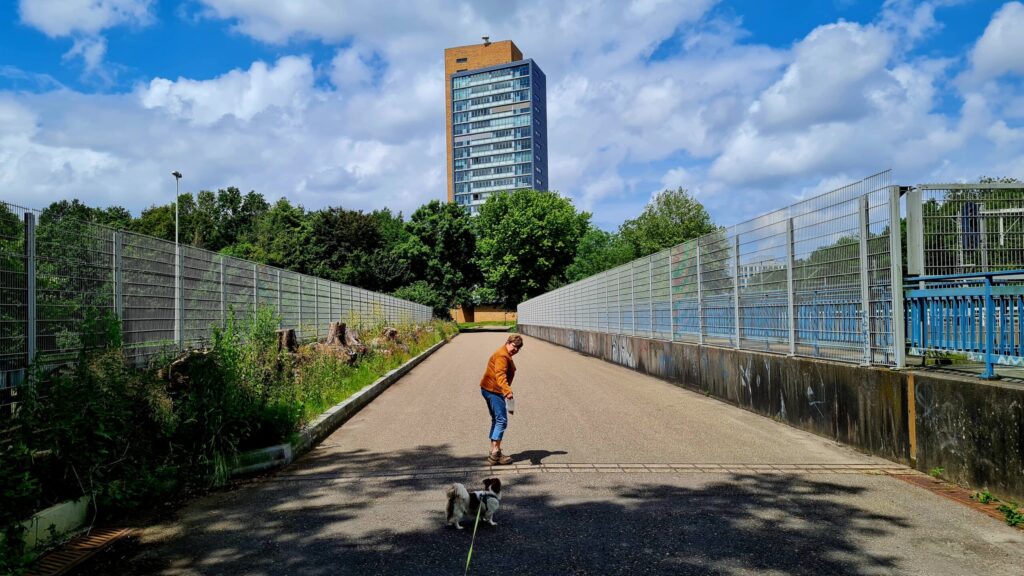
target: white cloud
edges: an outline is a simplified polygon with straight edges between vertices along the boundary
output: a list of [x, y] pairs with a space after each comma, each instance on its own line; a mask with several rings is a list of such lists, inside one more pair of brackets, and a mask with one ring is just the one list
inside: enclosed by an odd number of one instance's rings
[[247, 122], [258, 114], [273, 107], [286, 111], [300, 110], [305, 104], [313, 88], [314, 76], [312, 66], [308, 57], [282, 57], [273, 67], [261, 62], [254, 62], [247, 71], [234, 70], [215, 79], [203, 81], [184, 79], [173, 81], [156, 77], [148, 85], [137, 89], [140, 101], [145, 108], [160, 108], [172, 115], [200, 125], [209, 125], [226, 116], [231, 116]]
[[870, 111], [872, 93], [886, 88], [894, 81], [887, 75], [885, 66], [892, 51], [892, 38], [876, 28], [849, 23], [840, 23], [818, 27], [794, 48], [794, 62], [789, 65], [781, 79], [765, 91], [751, 109], [754, 119], [761, 127], [804, 127], [824, 122], [857, 119]]
[[366, 50], [354, 46], [338, 51], [332, 60], [329, 74], [333, 85], [343, 91], [348, 92], [366, 88], [373, 80], [374, 71], [372, 65], [373, 55]]
[[1001, 76], [1008, 73], [1024, 74], [1024, 33], [1024, 4], [1017, 2], [1009, 2], [998, 11], [987, 26], [983, 34], [971, 51], [970, 58], [972, 69], [968, 76], [968, 81], [981, 82]]
[[19, 0], [19, 14], [22, 22], [38, 29], [50, 37], [62, 37], [76, 34], [95, 35], [106, 29], [124, 24], [137, 25], [146, 25], [152, 21], [151, 8], [152, 0]]
[[87, 73], [94, 73], [100, 70], [107, 48], [105, 39], [101, 37], [91, 37], [87, 38], [76, 39], [73, 46], [64, 56], [65, 60], [81, 57], [83, 61]]
[[121, 25], [146, 26], [154, 20], [151, 12], [152, 0], [19, 0], [19, 15], [22, 22], [39, 30], [51, 38], [71, 37], [74, 41], [72, 48], [64, 55], [64, 60], [82, 59], [86, 76], [95, 76], [109, 82], [109, 75], [102, 67], [107, 45], [101, 34], [104, 30]]
[[660, 181], [663, 189], [676, 189], [680, 187], [690, 190], [696, 181], [695, 177], [687, 170], [681, 167], [676, 167], [666, 172], [662, 177]]

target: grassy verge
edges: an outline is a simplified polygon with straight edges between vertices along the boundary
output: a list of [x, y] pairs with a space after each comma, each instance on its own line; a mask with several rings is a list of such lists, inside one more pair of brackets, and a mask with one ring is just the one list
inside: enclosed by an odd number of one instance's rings
[[408, 335], [404, 347], [394, 346], [387, 349], [387, 353], [372, 355], [351, 366], [330, 355], [318, 355], [303, 365], [299, 377], [301, 381], [299, 387], [304, 393], [299, 424], [308, 423], [333, 406], [343, 401], [360, 390], [440, 341], [454, 334], [454, 327], [449, 323], [439, 323], [430, 331], [410, 329], [399, 331]]

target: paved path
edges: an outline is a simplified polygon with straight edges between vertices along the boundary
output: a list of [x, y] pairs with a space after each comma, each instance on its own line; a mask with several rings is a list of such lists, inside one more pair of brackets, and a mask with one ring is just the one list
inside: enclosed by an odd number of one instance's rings
[[1024, 532], [892, 477], [901, 467], [649, 377], [530, 338], [516, 360], [519, 370], [515, 386], [518, 412], [512, 417], [505, 445], [516, 466], [492, 469], [485, 464], [489, 419], [477, 385], [488, 355], [504, 341], [505, 334], [462, 334], [425, 361], [295, 465], [235, 489], [203, 498], [180, 510], [174, 518], [146, 530], [135, 541], [117, 546], [96, 564], [106, 573], [155, 574], [461, 574], [470, 534], [442, 527], [445, 486], [454, 480], [474, 485], [489, 474], [500, 474], [506, 486], [498, 528], [481, 528], [473, 558], [472, 574], [988, 574], [1019, 574]]

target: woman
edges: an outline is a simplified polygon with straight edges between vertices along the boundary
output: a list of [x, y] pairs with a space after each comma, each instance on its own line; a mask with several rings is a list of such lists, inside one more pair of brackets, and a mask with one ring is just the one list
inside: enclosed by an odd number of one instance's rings
[[480, 384], [482, 394], [487, 404], [491, 419], [490, 441], [491, 445], [488, 463], [492, 465], [507, 465], [512, 463], [512, 458], [501, 453], [501, 441], [508, 422], [506, 401], [514, 399], [511, 386], [516, 370], [512, 357], [523, 347], [523, 338], [517, 334], [511, 334], [505, 344], [490, 356], [487, 367]]

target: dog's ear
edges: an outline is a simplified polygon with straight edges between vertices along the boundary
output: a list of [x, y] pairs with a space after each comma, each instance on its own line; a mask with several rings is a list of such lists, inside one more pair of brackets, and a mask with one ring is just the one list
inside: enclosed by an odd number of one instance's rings
[[489, 478], [484, 480], [484, 484], [485, 488], [490, 490], [496, 494], [500, 492], [501, 488], [501, 482], [499, 478], [493, 477], [495, 478]]

